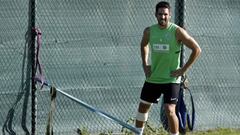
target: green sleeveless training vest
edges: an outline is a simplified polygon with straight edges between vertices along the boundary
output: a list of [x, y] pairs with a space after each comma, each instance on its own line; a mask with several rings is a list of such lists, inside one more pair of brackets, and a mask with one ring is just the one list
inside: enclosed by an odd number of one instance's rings
[[177, 42], [176, 37], [176, 30], [178, 26], [172, 23], [170, 23], [168, 27], [165, 29], [160, 29], [159, 25], [157, 24], [150, 26], [150, 36], [149, 43], [151, 51], [151, 76], [145, 80], [148, 82], [153, 83], [165, 84], [163, 83], [180, 83], [181, 77], [175, 78], [177, 77], [171, 77], [170, 75], [171, 71], [173, 71], [179, 68], [180, 68], [180, 60], [181, 44]]

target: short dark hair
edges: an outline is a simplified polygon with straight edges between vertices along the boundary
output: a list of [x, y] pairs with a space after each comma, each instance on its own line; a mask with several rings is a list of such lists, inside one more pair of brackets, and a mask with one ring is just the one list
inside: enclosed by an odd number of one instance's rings
[[156, 13], [157, 13], [159, 8], [168, 8], [170, 12], [170, 10], [171, 8], [169, 3], [165, 1], [163, 1], [159, 2], [156, 6]]

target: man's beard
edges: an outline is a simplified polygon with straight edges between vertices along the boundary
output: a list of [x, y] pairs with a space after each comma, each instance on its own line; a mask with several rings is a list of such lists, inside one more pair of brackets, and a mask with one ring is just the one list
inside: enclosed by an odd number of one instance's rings
[[161, 26], [165, 26], [167, 23], [167, 21], [165, 20], [160, 20], [159, 23]]

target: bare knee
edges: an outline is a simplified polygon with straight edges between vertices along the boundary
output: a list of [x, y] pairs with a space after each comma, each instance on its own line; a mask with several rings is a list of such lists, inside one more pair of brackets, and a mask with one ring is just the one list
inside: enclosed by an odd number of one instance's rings
[[176, 105], [174, 104], [165, 104], [166, 115], [170, 117], [177, 115], [175, 113], [175, 111]]

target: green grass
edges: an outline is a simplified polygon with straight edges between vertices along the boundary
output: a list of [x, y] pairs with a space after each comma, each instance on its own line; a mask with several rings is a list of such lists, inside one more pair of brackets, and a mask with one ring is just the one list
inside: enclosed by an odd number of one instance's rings
[[[214, 129], [205, 131], [201, 131], [187, 132], [186, 135], [240, 135], [240, 129], [233, 129], [217, 128], [219, 129]], [[145, 135], [170, 135], [162, 128], [160, 128], [156, 130], [149, 129], [145, 129], [144, 134]], [[85, 128], [79, 135], [91, 135]], [[129, 131], [124, 131], [122, 135], [135, 135], [135, 134]], [[101, 133], [98, 135], [112, 135], [112, 134], [110, 131], [106, 133]]]
[[240, 129], [227, 129], [219, 128], [217, 129], [205, 131], [201, 131], [192, 133], [188, 133], [187, 135], [240, 135]]
[[[218, 129], [213, 129], [205, 131], [198, 131], [188, 132], [184, 135], [240, 135], [240, 129], [221, 128], [216, 128]], [[147, 122], [144, 130], [144, 134], [142, 135], [169, 135], [168, 132], [165, 131], [163, 127], [157, 128], [148, 123]], [[135, 135], [134, 133], [126, 129], [124, 129], [121, 131], [121, 135]], [[91, 135], [86, 128], [82, 128], [79, 133], [79, 135]], [[110, 131], [107, 132], [98, 134], [101, 135], [112, 135], [114, 134]], [[114, 135], [116, 135], [115, 133]]]

